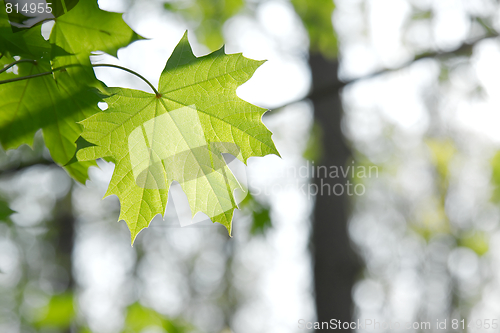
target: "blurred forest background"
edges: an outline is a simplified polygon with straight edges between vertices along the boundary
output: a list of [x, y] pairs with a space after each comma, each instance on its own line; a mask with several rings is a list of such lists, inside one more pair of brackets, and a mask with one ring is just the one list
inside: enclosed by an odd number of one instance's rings
[[[126, 223], [116, 223], [119, 207], [116, 197], [101, 200], [114, 167], [104, 162], [90, 171], [91, 179], [85, 187], [75, 183], [51, 159], [39, 134], [33, 146], [0, 153], [0, 332], [170, 333], [175, 332], [299, 332], [298, 320], [317, 321], [364, 319], [397, 322], [500, 318], [500, 94], [500, 5], [498, 0], [268, 0], [192, 0], [186, 1], [112, 0], [98, 2], [102, 9], [124, 13], [124, 19], [138, 33], [150, 40], [136, 42], [119, 52], [118, 59], [102, 54], [93, 57], [92, 62], [122, 64], [156, 82], [169, 54], [187, 28], [197, 56], [226, 45], [226, 53], [241, 52], [253, 59], [269, 59], [238, 92], [239, 96], [255, 104], [273, 109], [263, 117], [282, 155], [251, 159], [247, 171], [251, 193], [234, 219], [233, 239], [229, 239], [224, 228], [207, 222], [181, 228], [174, 208], [170, 205], [164, 220], [157, 217], [131, 248]], [[295, 172], [313, 163], [326, 166], [376, 166], [377, 176], [327, 179], [332, 186], [349, 180], [364, 187], [363, 195], [310, 195], [311, 184], [321, 185], [322, 179]], [[146, 89], [143, 83], [125, 73], [98, 67], [95, 74], [108, 85]], [[43, 29], [47, 35], [52, 25], [45, 23]]]

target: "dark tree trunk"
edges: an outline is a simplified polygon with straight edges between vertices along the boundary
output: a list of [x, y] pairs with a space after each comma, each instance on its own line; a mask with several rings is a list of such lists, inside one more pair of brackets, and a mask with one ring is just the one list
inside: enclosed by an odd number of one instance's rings
[[72, 200], [72, 188], [70, 188], [67, 194], [57, 202], [56, 209], [54, 230], [56, 231], [54, 242], [56, 250], [58, 264], [66, 271], [67, 277], [67, 291], [72, 292], [74, 287], [74, 280], [72, 268], [72, 258], [74, 245], [75, 229], [75, 217], [73, 213]]
[[[63, 279], [61, 275], [62, 281], [53, 281], [56, 283], [60, 283], [63, 289], [65, 286], [65, 291], [74, 295], [75, 287], [75, 283], [73, 273], [73, 262], [72, 258], [74, 246], [75, 230], [75, 218], [72, 205], [72, 186], [66, 195], [57, 202], [55, 209], [54, 219], [53, 223], [54, 225], [50, 227], [52, 229], [50, 242], [55, 246], [56, 254], [56, 263], [65, 271], [66, 275]], [[71, 326], [63, 329], [62, 333], [71, 333], [73, 324], [72, 322]]]
[[[349, 206], [346, 183], [349, 179], [341, 178], [324, 178], [322, 173], [323, 178], [314, 175], [314, 181], [320, 192], [316, 197], [313, 221], [312, 250], [314, 269], [314, 282], [316, 302], [317, 320], [323, 322], [337, 319], [343, 322], [351, 321], [353, 305], [351, 291], [359, 265], [358, 261], [351, 247], [347, 232], [347, 221]], [[339, 92], [342, 86], [338, 78], [338, 61], [327, 59], [320, 54], [310, 54], [309, 64], [312, 72], [313, 90], [311, 97], [314, 107], [315, 122], [321, 129], [322, 156], [316, 165], [345, 167], [350, 156], [350, 151], [344, 140], [341, 129], [342, 108]], [[335, 184], [341, 184], [344, 191], [343, 195], [338, 196], [331, 193]], [[323, 94], [319, 94], [314, 92], [324, 91], [326, 87], [338, 87]], [[336, 185], [336, 192], [340, 193], [341, 186]], [[351, 185], [350, 192], [354, 191]], [[324, 192], [321, 194], [322, 187]]]

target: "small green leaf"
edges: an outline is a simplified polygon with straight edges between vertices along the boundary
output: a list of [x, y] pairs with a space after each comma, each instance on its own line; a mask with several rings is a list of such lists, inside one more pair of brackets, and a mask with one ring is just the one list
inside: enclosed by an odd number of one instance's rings
[[253, 222], [250, 231], [252, 235], [262, 235], [266, 233], [272, 226], [272, 220], [271, 222], [270, 212], [269, 208], [265, 207], [267, 208], [263, 208], [260, 210], [253, 210], [252, 213]]
[[36, 327], [43, 328], [53, 328], [66, 329], [70, 327], [72, 322], [75, 317], [75, 313], [73, 297], [72, 293], [62, 293], [64, 294], [56, 295], [52, 296], [46, 308], [42, 309], [37, 319], [34, 323]]
[[115, 163], [115, 170], [106, 195], [117, 195], [121, 203], [120, 219], [125, 220], [128, 224], [133, 242], [139, 232], [148, 226], [154, 216], [165, 212], [169, 187], [173, 181], [178, 181], [186, 194], [193, 214], [200, 211], [208, 215], [212, 221], [222, 223], [231, 234], [231, 224], [234, 210], [237, 206], [234, 199], [234, 190], [241, 187], [223, 160], [223, 153], [232, 154], [245, 163], [250, 156], [279, 155], [271, 138], [271, 133], [260, 120], [266, 110], [239, 99], [236, 94], [236, 88], [251, 78], [254, 72], [263, 62], [248, 59], [239, 54], [226, 55], [222, 49], [203, 57], [198, 58], [193, 54], [186, 33], [173, 52], [160, 77], [159, 96], [141, 91], [119, 88], [107, 88], [109, 96], [106, 100], [109, 108], [83, 121], [84, 130], [81, 137], [96, 146], [77, 151], [78, 161], [86, 161], [105, 158]]
[[469, 231], [459, 238], [458, 242], [460, 246], [463, 246], [469, 248], [474, 251], [477, 255], [481, 256], [488, 252], [489, 248], [489, 238], [487, 233], [479, 231]]
[[[80, 0], [76, 6], [70, 11], [56, 19], [56, 23], [53, 28], [49, 39], [52, 44], [63, 49], [71, 55], [56, 57], [53, 61], [53, 67], [64, 67], [68, 66], [67, 71], [79, 84], [83, 83], [97, 87], [101, 87], [100, 83], [95, 78], [94, 73], [90, 65], [90, 61], [89, 57], [91, 52], [102, 51], [117, 57], [117, 52], [119, 48], [126, 46], [132, 42], [142, 38], [138, 35], [126, 24], [122, 18], [122, 14], [109, 12], [99, 9], [96, 0]], [[82, 65], [74, 67], [75, 64]]]
[[126, 314], [124, 333], [140, 333], [145, 331], [149, 328], [155, 327], [158, 329], [163, 329], [169, 333], [177, 333], [190, 332], [191, 330], [189, 326], [177, 320], [172, 320], [165, 317], [154, 310], [144, 307], [138, 303], [134, 303], [127, 308], [127, 316]]
[[12, 215], [16, 211], [11, 210], [8, 203], [5, 201], [1, 199], [0, 200], [0, 220], [3, 221], [4, 221]]
[[252, 223], [250, 228], [250, 232], [253, 236], [260, 235], [265, 235], [268, 230], [272, 228], [272, 222], [270, 214], [270, 207], [266, 204], [264, 204], [259, 201], [249, 192], [243, 201], [241, 202], [240, 207], [241, 209], [249, 211], [252, 216]]
[[133, 31], [125, 22], [122, 18], [122, 14], [104, 11], [99, 8], [96, 0], [80, 0], [76, 6], [70, 11], [56, 19], [56, 24], [53, 28], [50, 38], [50, 42], [60, 47], [73, 54], [87, 58], [90, 52], [101, 51], [116, 56], [118, 49], [127, 45], [136, 40], [142, 38]]

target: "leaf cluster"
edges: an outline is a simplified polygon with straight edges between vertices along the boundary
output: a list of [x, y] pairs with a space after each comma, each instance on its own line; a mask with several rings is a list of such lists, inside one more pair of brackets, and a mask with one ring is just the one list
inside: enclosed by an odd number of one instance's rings
[[[4, 3], [0, 7], [0, 63], [2, 67], [17, 60], [14, 71], [0, 74], [3, 81], [32, 75], [33, 79], [10, 82], [1, 86], [0, 95], [0, 142], [4, 149], [16, 148], [23, 144], [32, 145], [35, 132], [41, 129], [47, 146], [54, 161], [63, 166], [74, 156], [76, 149], [76, 141], [82, 130], [79, 122], [100, 111], [96, 104], [101, 100], [93, 90], [103, 86], [96, 78], [89, 59], [91, 53], [99, 50], [115, 55], [118, 49], [140, 38], [122, 19], [121, 14], [102, 11], [94, 0], [82, 0], [71, 10], [56, 19], [49, 39], [45, 40], [41, 34], [41, 26], [37, 25], [29, 29], [13, 32], [6, 13]], [[83, 184], [88, 177], [87, 172], [89, 166], [97, 164], [91, 161], [74, 163], [65, 167], [68, 173]]]
[[[102, 11], [95, 0], [80, 0], [72, 9], [57, 17], [48, 40], [42, 38], [40, 25], [16, 32], [11, 30], [3, 5], [0, 14], [0, 64], [3, 68], [0, 95], [0, 142], [5, 150], [25, 144], [32, 145], [35, 132], [42, 130], [44, 139], [54, 161], [65, 168], [68, 173], [78, 181], [84, 183], [88, 177], [87, 170], [100, 157], [115, 164], [115, 170], [106, 195], [117, 195], [121, 203], [120, 219], [127, 221], [133, 242], [139, 232], [148, 226], [154, 216], [165, 212], [169, 188], [173, 181], [179, 182], [187, 196], [193, 215], [200, 211], [225, 226], [230, 234], [234, 209], [238, 208], [233, 192], [241, 187], [224, 160], [224, 154], [231, 154], [246, 164], [248, 157], [278, 153], [271, 138], [271, 133], [260, 120], [266, 110], [239, 99], [236, 94], [236, 88], [251, 78], [256, 69], [265, 62], [245, 58], [240, 54], [226, 54], [223, 49], [199, 58], [193, 54], [186, 33], [173, 52], [160, 77], [158, 89], [148, 82], [154, 93], [116, 87], [110, 89], [96, 79], [92, 66], [89, 57], [93, 51], [101, 51], [116, 56], [118, 49], [141, 38], [123, 20], [120, 14]], [[102, 112], [97, 106], [98, 101], [107, 101], [108, 109]], [[118, 66], [106, 65], [120, 68], [146, 79], [132, 71]]]

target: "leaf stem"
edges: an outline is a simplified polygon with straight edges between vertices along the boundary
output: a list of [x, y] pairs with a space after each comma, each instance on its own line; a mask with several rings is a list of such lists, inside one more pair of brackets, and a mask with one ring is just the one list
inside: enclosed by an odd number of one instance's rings
[[[134, 75], [141, 79], [149, 85], [156, 95], [158, 97], [162, 96], [155, 87], [144, 77], [138, 73], [134, 71], [124, 67], [118, 65], [108, 64], [91, 64], [92, 67], [108, 67], [121, 69]], [[68, 67], [74, 67], [70, 65], [71, 66], [67, 66], [55, 68], [51, 71], [34, 74], [26, 76], [9, 79], [0, 81], [0, 85], [12, 82], [24, 80], [34, 78], [52, 74], [57, 71], [64, 70]], [[31, 62], [36, 64], [36, 60], [23, 59], [17, 61], [10, 64], [6, 67], [1, 70], [0, 69], [0, 73], [4, 72], [9, 68], [21, 62]]]
[[15, 65], [19, 63], [26, 62], [30, 62], [34, 64], [38, 63], [35, 61], [37, 60], [26, 59], [22, 59], [13, 62], [4, 67], [5, 68], [0, 69], [0, 73], [4, 72]]
[[159, 96], [161, 95], [153, 85], [144, 77], [138, 73], [134, 71], [124, 67], [118, 65], [106, 64], [92, 64], [93, 67], [108, 67], [117, 68], [123, 70], [132, 74], [138, 77], [148, 84], [157, 96]]
[[4, 80], [0, 81], [0, 84], [4, 84], [12, 82], [24, 80], [34, 78], [53, 74], [53, 72], [51, 71], [49, 72], [44, 72], [26, 76], [22, 77], [12, 78], [13, 79]]

